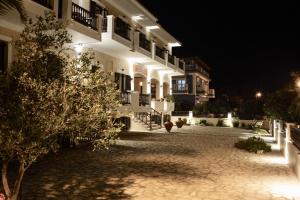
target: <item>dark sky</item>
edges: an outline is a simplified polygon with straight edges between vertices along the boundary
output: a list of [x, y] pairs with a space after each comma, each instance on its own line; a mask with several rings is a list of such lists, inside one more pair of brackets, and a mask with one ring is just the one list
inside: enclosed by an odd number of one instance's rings
[[182, 1], [160, 0], [138, 0], [158, 18], [161, 25], [180, 41], [182, 42], [183, 46], [175, 50], [174, 54], [178, 56], [189, 56], [196, 55], [203, 59], [211, 68], [212, 86], [216, 88], [217, 92], [228, 91], [235, 92], [244, 96], [251, 95], [258, 90], [267, 93], [283, 87], [292, 81], [290, 77], [290, 71], [300, 70], [300, 33], [298, 30], [300, 26], [299, 6], [292, 4], [274, 3], [266, 4], [243, 1], [239, 4], [221, 4], [217, 1], [209, 1], [211, 4], [203, 3], [208, 1], [187, 0], [183, 3]]

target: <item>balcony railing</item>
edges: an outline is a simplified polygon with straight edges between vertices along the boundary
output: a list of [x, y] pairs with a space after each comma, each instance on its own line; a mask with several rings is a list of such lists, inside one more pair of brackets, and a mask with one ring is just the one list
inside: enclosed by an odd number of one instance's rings
[[105, 16], [105, 18], [103, 18], [102, 27], [102, 32], [107, 32], [108, 30], [108, 20]]
[[173, 84], [172, 87], [172, 93], [188, 93], [188, 84]]
[[196, 93], [202, 95], [207, 95], [208, 93], [203, 87], [202, 85], [196, 85]]
[[184, 70], [184, 63], [181, 59], [179, 62], [179, 68], [183, 70]]
[[121, 104], [124, 105], [131, 104], [131, 93], [130, 92], [126, 92], [124, 91], [120, 93], [119, 99]]
[[169, 54], [168, 55], [168, 62], [174, 65], [175, 63], [175, 57]]
[[97, 30], [96, 21], [97, 17], [93, 17], [88, 10], [85, 9], [74, 3], [72, 3], [72, 19], [73, 19], [82, 24], [95, 30]]
[[165, 59], [165, 50], [164, 49], [157, 46], [156, 45], [156, 49], [155, 52], [156, 56], [161, 57], [159, 58]]
[[187, 64], [185, 66], [185, 71], [192, 72], [198, 72], [206, 76], [207, 77], [209, 77], [209, 73], [206, 71], [201, 67], [193, 65]]
[[52, 0], [32, 0], [35, 2], [39, 4], [44, 6], [45, 7], [50, 8], [48, 9], [53, 9], [53, 7], [51, 1]]
[[151, 42], [148, 40], [147, 40], [146, 36], [142, 33], [140, 33], [139, 42], [139, 46], [144, 49], [148, 51], [149, 52], [151, 52]]
[[208, 97], [209, 96], [211, 98], [215, 98], [215, 90], [213, 89], [209, 89]]
[[139, 97], [139, 105], [141, 106], [150, 105], [150, 95], [146, 94], [140, 94]]
[[115, 33], [124, 38], [130, 41], [131, 41], [131, 29], [129, 24], [125, 23], [122, 19], [118, 18], [116, 18], [115, 23], [115, 30], [114, 28]]

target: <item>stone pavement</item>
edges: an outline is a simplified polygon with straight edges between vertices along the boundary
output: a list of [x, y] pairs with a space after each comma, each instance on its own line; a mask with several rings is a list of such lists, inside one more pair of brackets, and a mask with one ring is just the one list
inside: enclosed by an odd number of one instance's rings
[[240, 129], [209, 127], [185, 127], [179, 132], [174, 128], [177, 133], [170, 134], [162, 133], [129, 133], [125, 135], [108, 151], [92, 152], [87, 147], [65, 150], [60, 154], [48, 156], [32, 166], [25, 177], [23, 189], [24, 199], [61, 199], [66, 200], [89, 199], [111, 199], [170, 200], [266, 200], [280, 200], [295, 199], [300, 197], [300, 188], [293, 173], [284, 163], [284, 159], [276, 152], [260, 155], [253, 154], [233, 148], [233, 144], [241, 137], [250, 134]]

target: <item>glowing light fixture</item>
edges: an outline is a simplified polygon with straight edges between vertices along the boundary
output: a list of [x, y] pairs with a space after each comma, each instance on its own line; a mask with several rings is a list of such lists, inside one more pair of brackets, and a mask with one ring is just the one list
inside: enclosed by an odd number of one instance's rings
[[76, 44], [74, 47], [74, 48], [77, 53], [81, 53], [83, 49], [83, 45], [81, 44]]
[[171, 47], [180, 47], [182, 45], [178, 42], [174, 42], [176, 43], [169, 43], [167, 44]]
[[296, 87], [299, 88], [300, 88], [300, 78], [296, 80]]
[[257, 92], [256, 94], [256, 98], [261, 98], [262, 97], [262, 93], [261, 92]]
[[143, 86], [143, 82], [140, 82], [139, 85], [142, 86]]
[[159, 26], [155, 25], [153, 26], [146, 26], [146, 30], [148, 31], [156, 29], [159, 29]]
[[144, 18], [140, 15], [135, 15], [137, 16], [133, 16], [131, 17], [133, 21], [138, 21], [143, 19]]

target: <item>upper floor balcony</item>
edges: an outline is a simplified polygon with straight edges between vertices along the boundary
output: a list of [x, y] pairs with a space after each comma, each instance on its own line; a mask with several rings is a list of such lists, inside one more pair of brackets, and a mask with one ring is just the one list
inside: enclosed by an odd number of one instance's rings
[[72, 2], [72, 19], [87, 27], [95, 30], [96, 31], [98, 30], [97, 21], [97, 16], [93, 15], [87, 10]]
[[[126, 22], [120, 18], [112, 15], [108, 15], [107, 17], [102, 20], [102, 37], [105, 41], [105, 39], [112, 40], [112, 41], [120, 43], [125, 46], [131, 49], [132, 49], [133, 43], [132, 45], [133, 38], [133, 34], [132, 27]], [[113, 45], [112, 42], [111, 45]]]
[[209, 73], [201, 67], [193, 64], [185, 64], [185, 71], [188, 72], [197, 72], [208, 78], [209, 78]]
[[208, 97], [211, 98], [215, 98], [215, 89], [209, 89]]
[[53, 1], [51, 0], [32, 0], [35, 2], [47, 8], [52, 10], [53, 8]]
[[168, 65], [174, 66], [175, 64], [175, 57], [169, 54], [168, 55]]
[[183, 60], [179, 60], [178, 65], [179, 68], [184, 71], [185, 69], [185, 64]]

